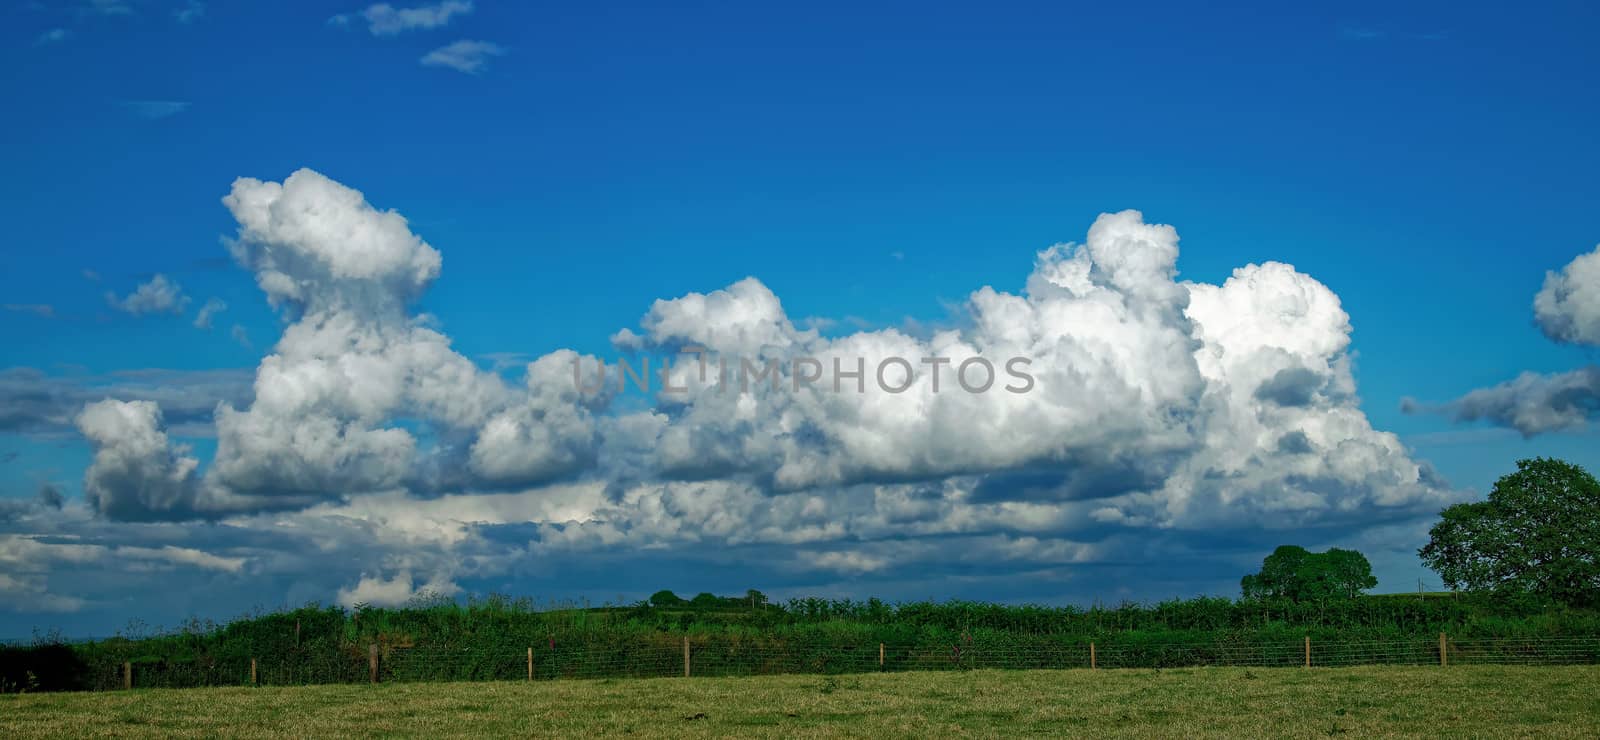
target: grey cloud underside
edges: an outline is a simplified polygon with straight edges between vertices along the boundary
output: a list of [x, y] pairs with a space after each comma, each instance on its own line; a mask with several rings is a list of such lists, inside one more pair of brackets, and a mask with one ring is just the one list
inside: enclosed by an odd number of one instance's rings
[[[1091, 563], [1110, 556], [1105, 533], [1339, 527], [1414, 517], [1456, 497], [1391, 434], [1373, 429], [1358, 407], [1348, 354], [1350, 327], [1337, 295], [1280, 262], [1245, 266], [1220, 285], [1177, 281], [1177, 232], [1130, 211], [1099, 217], [1082, 244], [1061, 244], [1040, 252], [1020, 294], [980, 288], [952, 326], [915, 337], [891, 328], [827, 338], [790, 320], [777, 296], [753, 277], [718, 290], [655, 302], [634, 329], [617, 332], [618, 345], [657, 358], [697, 344], [716, 357], [780, 362], [780, 385], [701, 382], [693, 357], [672, 364], [672, 386], [689, 388], [640, 411], [614, 404], [616, 365], [605, 393], [585, 396], [574, 389], [573, 363], [594, 369], [601, 360], [561, 349], [532, 360], [516, 384], [454, 352], [449, 337], [410, 308], [441, 273], [442, 257], [396, 213], [375, 208], [358, 192], [306, 169], [277, 184], [242, 177], [223, 201], [240, 225], [229, 249], [288, 322], [282, 336], [257, 368], [249, 397], [230, 397], [215, 408], [216, 455], [205, 465], [169, 433], [180, 413], [163, 399], [96, 401], [75, 418], [96, 452], [84, 483], [89, 502], [101, 518], [152, 522], [203, 518], [242, 528], [284, 521], [333, 547], [350, 537], [372, 542], [358, 573], [345, 573], [338, 598], [381, 601], [526, 568], [531, 560], [610, 552], [787, 546], [786, 568], [837, 574], [887, 574], [917, 559], [892, 555], [890, 542], [982, 537], [1020, 563]], [[829, 382], [794, 390], [789, 361], [800, 355], [852, 367], [857, 359], [949, 357], [938, 393], [923, 365], [904, 394], [833, 392]], [[950, 369], [973, 358], [1031, 357], [1029, 393], [961, 391]], [[903, 543], [904, 550], [938, 558], [939, 547]]]
[[170, 431], [179, 436], [212, 436], [212, 416], [220, 402], [243, 403], [251, 397], [251, 374], [249, 370], [178, 371], [161, 369], [129, 370], [103, 374], [49, 374], [35, 368], [17, 367], [0, 370], [0, 432], [40, 435], [58, 435], [74, 432], [74, 417], [89, 403], [105, 399], [155, 401], [161, 408]]
[[[524, 523], [442, 525], [431, 531], [413, 525], [418, 516], [374, 510], [309, 511], [298, 514], [239, 518], [213, 525], [108, 522], [74, 510], [0, 522], [0, 609], [0, 625], [19, 635], [42, 619], [77, 635], [105, 635], [127, 623], [130, 603], [144, 622], [172, 625], [195, 614], [226, 618], [254, 609], [321, 601], [397, 603], [427, 588], [532, 594], [588, 594], [596, 603], [625, 594], [647, 594], [664, 585], [734, 593], [753, 584], [780, 598], [796, 595], [836, 595], [923, 598], [971, 597], [1029, 601], [1142, 599], [1232, 591], [1241, 573], [1282, 540], [1282, 532], [1247, 530], [1220, 532], [1103, 528], [1068, 536], [1040, 536], [1010, 532], [967, 532], [870, 541], [687, 543], [669, 549], [556, 551], [531, 542], [536, 526]], [[1375, 536], [1371, 524], [1337, 524], [1296, 533], [1307, 546], [1355, 545], [1378, 561], [1396, 552], [1392, 536]], [[1392, 518], [1375, 531], [1425, 529], [1427, 523]], [[166, 595], [157, 602], [146, 598], [154, 588]]]
[[[1515, 379], [1469, 392], [1457, 399], [1442, 403], [1429, 403], [1407, 398], [1401, 406], [1406, 413], [1430, 413], [1448, 416], [1461, 423], [1484, 422], [1518, 431], [1526, 438], [1546, 433], [1584, 431], [1600, 416], [1600, 366], [1592, 365], [1565, 372], [1548, 374], [1524, 372]], [[1534, 300], [1534, 319], [1546, 335], [1557, 342], [1600, 347], [1600, 246], [1593, 251], [1581, 255], [1558, 271], [1550, 271]]]
[[1301, 407], [1310, 405], [1323, 380], [1316, 372], [1305, 368], [1291, 367], [1279, 371], [1259, 387], [1255, 394], [1256, 398], [1288, 407]]
[[1474, 390], [1456, 400], [1441, 404], [1427, 404], [1408, 399], [1402, 408], [1409, 413], [1441, 413], [1463, 423], [1483, 421], [1518, 431], [1526, 438], [1545, 433], [1583, 430], [1600, 416], [1600, 367], [1589, 366], [1564, 373], [1554, 374], [1523, 373], [1515, 379], [1498, 385]]

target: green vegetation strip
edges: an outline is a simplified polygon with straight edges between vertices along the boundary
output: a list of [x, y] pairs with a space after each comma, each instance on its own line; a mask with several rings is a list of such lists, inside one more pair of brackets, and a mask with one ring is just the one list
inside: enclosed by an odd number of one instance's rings
[[733, 678], [314, 686], [282, 688], [223, 688], [0, 696], [0, 736], [12, 738], [82, 736], [481, 736], [490, 735], [791, 736], [883, 736], [1061, 734], [1105, 736], [1302, 736], [1354, 735], [1592, 737], [1600, 721], [1600, 667], [1475, 666], [1471, 667], [1368, 667], [1333, 669], [1208, 668], [1152, 670], [993, 671]]

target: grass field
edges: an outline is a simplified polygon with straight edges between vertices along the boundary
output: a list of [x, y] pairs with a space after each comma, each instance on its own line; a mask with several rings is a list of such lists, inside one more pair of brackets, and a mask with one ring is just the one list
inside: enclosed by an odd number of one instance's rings
[[1138, 736], [1290, 736], [1373, 735], [1594, 737], [1600, 721], [1600, 666], [1562, 667], [1461, 666], [1324, 669], [1207, 668], [1154, 670], [984, 671], [735, 678], [317, 686], [284, 688], [229, 688], [0, 696], [0, 737], [425, 735], [430, 736], [536, 735], [747, 736], [884, 736], [1052, 734]]

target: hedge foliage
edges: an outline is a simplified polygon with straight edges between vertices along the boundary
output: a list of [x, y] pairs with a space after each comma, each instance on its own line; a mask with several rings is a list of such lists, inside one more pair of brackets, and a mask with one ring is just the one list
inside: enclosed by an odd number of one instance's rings
[[367, 680], [369, 646], [379, 645], [384, 680], [464, 680], [525, 677], [528, 649], [533, 650], [536, 678], [671, 675], [681, 672], [683, 642], [687, 636], [700, 675], [877, 669], [879, 644], [885, 644], [884, 668], [995, 667], [1049, 667], [1087, 664], [1087, 643], [1095, 641], [1105, 660], [1128, 665], [1184, 665], [1240, 660], [1292, 664], [1299, 660], [1293, 646], [1308, 635], [1318, 644], [1411, 644], [1397, 655], [1416, 657], [1443, 631], [1455, 639], [1600, 638], [1600, 612], [1486, 595], [1367, 596], [1314, 603], [1199, 598], [1107, 607], [1012, 605], [966, 601], [897, 603], [809, 598], [768, 605], [758, 597], [675, 602], [656, 598], [636, 605], [589, 608], [561, 604], [538, 608], [531, 600], [494, 596], [463, 601], [423, 600], [401, 608], [307, 606], [294, 610], [252, 615], [222, 625], [197, 621], [153, 635], [137, 624], [113, 638], [67, 645], [51, 638], [0, 649], [0, 688], [11, 691], [119, 688], [123, 663], [132, 663], [137, 686], [247, 684], [252, 657], [261, 683], [317, 683]]

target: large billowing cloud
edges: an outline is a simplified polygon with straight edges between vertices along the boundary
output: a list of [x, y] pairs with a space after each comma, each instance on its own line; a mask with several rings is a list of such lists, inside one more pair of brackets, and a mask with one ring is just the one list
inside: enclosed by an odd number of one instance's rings
[[[1443, 413], [1460, 422], [1487, 421], [1495, 425], [1514, 429], [1528, 437], [1550, 432], [1573, 432], [1583, 430], [1600, 415], [1600, 366], [1593, 365], [1566, 372], [1549, 374], [1525, 372], [1514, 379], [1488, 388], [1476, 389], [1456, 400], [1433, 405], [1406, 399], [1403, 409], [1411, 413], [1422, 412]], [[1560, 270], [1549, 272], [1533, 303], [1536, 321], [1546, 335], [1557, 342], [1600, 347], [1600, 246], [1593, 251], [1579, 256]]]
[[[231, 250], [289, 324], [256, 371], [252, 398], [216, 408], [217, 452], [207, 465], [169, 438], [154, 402], [107, 400], [89, 406], [77, 421], [96, 453], [85, 484], [102, 519], [204, 519], [304, 540], [316, 552], [349, 554], [351, 565], [336, 584], [342, 601], [397, 601], [423, 590], [451, 593], [459, 582], [534, 569], [545, 559], [620, 552], [701, 553], [718, 548], [750, 549], [781, 570], [883, 575], [952, 556], [950, 547], [1020, 572], [1129, 558], [1163, 532], [1251, 532], [1306, 525], [1337, 531], [1431, 514], [1452, 493], [1390, 433], [1374, 430], [1358, 407], [1348, 353], [1351, 327], [1335, 293], [1280, 262], [1242, 267], [1220, 286], [1178, 280], [1178, 234], [1131, 211], [1100, 216], [1083, 242], [1042, 250], [1018, 294], [983, 287], [970, 294], [962, 327], [919, 336], [890, 328], [831, 337], [796, 325], [773, 292], [753, 277], [716, 290], [659, 301], [613, 341], [626, 354], [611, 362], [559, 349], [530, 362], [519, 385], [478, 367], [410, 307], [441, 273], [441, 256], [396, 213], [372, 207], [360, 193], [307, 169], [277, 183], [241, 178], [223, 202], [240, 224]], [[645, 409], [614, 405], [622, 363], [637, 371], [648, 360], [655, 397]], [[581, 391], [603, 368], [606, 381], [598, 392]]]
[[442, 439], [451, 440], [480, 426], [492, 411], [505, 407], [511, 395], [497, 376], [482, 371], [450, 347], [449, 339], [408, 313], [408, 307], [440, 273], [440, 254], [410, 231], [403, 216], [369, 206], [360, 193], [304, 169], [279, 184], [242, 178], [223, 201], [241, 225], [233, 255], [253, 271], [268, 300], [296, 319], [257, 370], [254, 402], [243, 411], [224, 404], [217, 413], [218, 451], [208, 478], [228, 492], [303, 500], [406, 487], [416, 476], [421, 448], [414, 432], [393, 423], [398, 416], [437, 422]]
[[[707, 295], [656, 303], [633, 340], [660, 348], [688, 344], [743, 357], [816, 356], [824, 368], [824, 381], [793, 391], [792, 364], [777, 387], [756, 383], [740, 394], [697, 382], [698, 366], [681, 361], [675, 372], [689, 389], [652, 442], [657, 468], [669, 477], [694, 478], [708, 473], [753, 472], [780, 491], [873, 482], [917, 482], [959, 475], [985, 476], [984, 495], [991, 498], [1083, 499], [1139, 492], [1159, 496], [1162, 522], [1181, 515], [1187, 499], [1204, 490], [1239, 501], [1259, 495], [1264, 508], [1282, 509], [1310, 485], [1323, 486], [1314, 506], [1335, 505], [1328, 494], [1396, 501], [1429, 492], [1429, 483], [1392, 435], [1372, 431], [1355, 404], [1347, 357], [1349, 325], [1336, 297], [1319, 283], [1281, 263], [1246, 267], [1221, 286], [1176, 282], [1177, 235], [1170, 227], [1146, 225], [1134, 211], [1099, 218], [1083, 246], [1057, 246], [1040, 254], [1023, 296], [981, 289], [969, 299], [972, 330], [942, 332], [922, 341], [891, 330], [827, 339], [795, 330], [773, 295], [753, 279]], [[892, 395], [878, 386], [873, 372], [884, 357], [913, 358], [918, 371], [910, 392]], [[971, 358], [988, 358], [1002, 377], [987, 393], [965, 392], [956, 371]], [[1028, 358], [1033, 387], [1026, 392], [1007, 392], [999, 367], [1013, 357]], [[834, 367], [856, 370], [865, 357], [865, 393], [833, 391]], [[1028, 480], [1028, 485], [1006, 486], [1007, 476]], [[948, 358], [938, 368], [921, 358]], [[973, 364], [974, 385], [984, 373]]]

